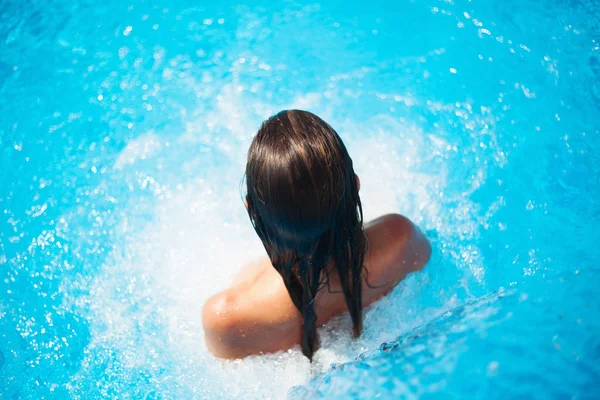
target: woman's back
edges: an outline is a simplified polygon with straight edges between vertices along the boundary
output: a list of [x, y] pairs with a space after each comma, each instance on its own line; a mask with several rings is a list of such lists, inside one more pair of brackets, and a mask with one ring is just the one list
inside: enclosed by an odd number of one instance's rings
[[[248, 355], [287, 350], [301, 342], [303, 318], [291, 299], [280, 275], [273, 267], [269, 259], [266, 258], [243, 269], [230, 288], [208, 300], [203, 311], [203, 320], [206, 344], [214, 355], [224, 358], [241, 358]], [[422, 268], [429, 259], [430, 249], [428, 241], [409, 220], [397, 214], [383, 216], [364, 227], [368, 246], [365, 256], [365, 274], [363, 274], [362, 295], [363, 306], [367, 306], [386, 294], [409, 273]], [[346, 301], [335, 266], [331, 264], [322, 272], [329, 274], [329, 285], [318, 292], [315, 302], [318, 327], [337, 315], [348, 310]]]

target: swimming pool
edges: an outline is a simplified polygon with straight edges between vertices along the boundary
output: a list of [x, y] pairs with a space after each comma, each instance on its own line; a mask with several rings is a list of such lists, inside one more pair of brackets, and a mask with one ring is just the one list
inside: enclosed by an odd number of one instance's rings
[[[269, 2], [113, 1], [8, 1], [0, 2], [0, 398], [135, 398], [158, 399], [205, 398], [418, 398], [597, 398], [600, 394], [600, 321], [598, 247], [600, 165], [599, 125], [600, 93], [599, 7], [591, 1], [469, 1], [374, 1], [361, 5], [350, 2]], [[363, 204], [368, 220], [386, 212], [401, 212], [417, 222], [431, 238], [435, 254], [424, 271], [413, 275], [366, 312], [363, 337], [352, 341], [346, 315], [321, 329], [322, 346], [311, 366], [298, 350], [226, 363], [214, 360], [204, 348], [200, 318], [203, 301], [226, 285], [241, 265], [262, 252], [242, 205], [239, 191], [249, 142], [263, 118], [290, 106], [314, 111], [333, 125], [345, 141], [361, 179]]]

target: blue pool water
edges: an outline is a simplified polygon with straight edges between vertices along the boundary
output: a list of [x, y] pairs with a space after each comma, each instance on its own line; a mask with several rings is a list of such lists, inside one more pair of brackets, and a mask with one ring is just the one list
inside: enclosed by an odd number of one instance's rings
[[[148, 399], [227, 398], [599, 398], [600, 392], [599, 200], [600, 174], [600, 6], [586, 1], [396, 1], [345, 2], [189, 1], [5, 1], [0, 2], [0, 399], [43, 399], [143, 398]], [[366, 217], [401, 211], [427, 232], [435, 251], [425, 271], [412, 275], [365, 313], [365, 332], [359, 340], [351, 340], [347, 315], [334, 320], [321, 330], [322, 346], [311, 366], [298, 350], [226, 363], [213, 359], [204, 347], [200, 316], [204, 300], [226, 286], [239, 267], [263, 251], [247, 219], [239, 191], [248, 144], [262, 120], [280, 110], [293, 107], [311, 110], [329, 121], [345, 140], [361, 179]]]

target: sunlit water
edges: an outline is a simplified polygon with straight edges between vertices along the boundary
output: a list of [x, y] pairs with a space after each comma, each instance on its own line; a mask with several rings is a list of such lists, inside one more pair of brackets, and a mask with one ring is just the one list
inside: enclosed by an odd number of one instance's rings
[[[374, 398], [422, 397], [459, 398], [597, 398], [600, 392], [599, 212], [600, 10], [595, 3], [556, 1], [428, 1], [307, 3], [151, 1], [132, 4], [120, 1], [61, 1], [47, 2], [4, 0], [0, 6], [0, 398], [127, 398], [170, 399], [203, 398]], [[232, 362], [215, 361], [204, 346], [200, 316], [204, 300], [225, 287], [242, 265], [265, 252], [250, 225], [239, 195], [247, 148], [261, 121], [284, 108], [310, 109], [331, 123], [345, 140], [362, 183], [361, 195], [367, 219], [392, 211], [408, 215], [427, 233], [435, 249], [426, 270], [410, 276], [385, 298], [366, 310], [363, 337], [352, 341], [348, 316], [333, 321], [320, 331], [322, 345], [312, 365], [296, 350]]]

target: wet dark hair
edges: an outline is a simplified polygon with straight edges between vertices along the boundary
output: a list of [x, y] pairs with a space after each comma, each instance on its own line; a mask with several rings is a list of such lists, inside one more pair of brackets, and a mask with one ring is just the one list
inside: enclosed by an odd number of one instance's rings
[[246, 171], [247, 194], [246, 198], [249, 217], [268, 254], [273, 265], [280, 274], [293, 302], [303, 316], [302, 351], [311, 361], [318, 345], [315, 304], [316, 293], [330, 283], [328, 266], [331, 260], [339, 274], [341, 285], [352, 320], [354, 337], [359, 336], [362, 330], [362, 289], [361, 280], [366, 243], [363, 227], [362, 207], [358, 192], [358, 185], [351, 160], [341, 139], [332, 127], [313, 113], [297, 110], [285, 110], [270, 118], [262, 124], [249, 149]]

